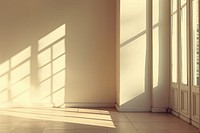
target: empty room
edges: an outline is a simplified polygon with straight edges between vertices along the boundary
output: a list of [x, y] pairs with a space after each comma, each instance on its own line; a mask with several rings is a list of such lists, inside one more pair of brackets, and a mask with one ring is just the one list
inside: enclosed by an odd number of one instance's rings
[[0, 0], [0, 133], [200, 133], [200, 127], [199, 68], [199, 0]]

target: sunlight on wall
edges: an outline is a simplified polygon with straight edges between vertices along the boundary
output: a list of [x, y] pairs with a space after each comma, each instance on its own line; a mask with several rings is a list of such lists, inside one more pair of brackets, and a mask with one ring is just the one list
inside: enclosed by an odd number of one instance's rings
[[40, 120], [49, 121], [53, 121], [70, 123], [81, 124], [90, 126], [94, 126], [110, 128], [115, 128], [115, 126], [112, 120], [111, 116], [109, 112], [105, 114], [101, 113], [91, 113], [87, 112], [87, 108], [86, 110], [85, 108], [86, 112], [67, 111], [66, 109], [51, 109], [39, 108], [41, 109], [33, 108], [3, 108], [0, 110], [0, 114], [2, 115], [6, 115], [18, 117], [23, 118]]
[[11, 78], [11, 84], [13, 84], [19, 81], [25, 77], [29, 75], [30, 75], [30, 60], [27, 61], [23, 63], [19, 66], [15, 68], [12, 70], [10, 76], [11, 74], [10, 80]]
[[120, 42], [121, 44], [129, 39], [130, 39], [140, 33], [146, 30], [146, 0], [122, 0], [120, 4], [120, 18], [121, 16], [120, 23], [120, 27], [122, 27], [120, 30]]
[[[34, 102], [45, 103], [49, 106], [60, 106], [64, 104], [65, 86], [65, 38], [64, 40], [65, 32], [65, 24], [64, 24], [44, 37], [38, 41], [38, 55], [32, 55], [31, 54], [32, 48], [30, 46], [22, 50], [0, 65], [0, 103], [10, 103], [22, 106], [26, 105], [30, 106]], [[36, 78], [31, 75], [31, 71], [33, 68], [31, 59], [36, 57], [38, 66], [36, 74], [38, 75]], [[32, 84], [33, 86], [32, 79], [34, 78], [37, 80], [34, 86], [38, 86], [35, 90], [31, 90]], [[37, 91], [36, 95], [32, 93]]]
[[146, 56], [147, 48], [146, 43], [147, 35], [146, 37], [147, 31], [147, 23], [147, 5], [146, 0], [122, 0], [124, 1], [120, 1], [120, 105], [130, 102], [134, 102], [133, 100], [145, 92], [146, 78]]
[[64, 40], [65, 32], [65, 24], [64, 24], [38, 41], [38, 54], [37, 58], [38, 62], [38, 80], [40, 95], [40, 99], [37, 100], [42, 103], [47, 105], [60, 106], [64, 104], [65, 84], [65, 65], [66, 67], [65, 60], [65, 38]]
[[152, 34], [153, 38], [153, 88], [157, 87], [158, 86], [159, 70], [159, 56], [160, 58], [159, 51], [159, 0], [153, 0], [153, 19], [152, 17], [153, 24], [152, 29], [153, 27], [153, 36]]
[[11, 68], [12, 68], [20, 64], [24, 61], [30, 58], [31, 56], [31, 47], [30, 46], [28, 47], [14, 56], [11, 58]]
[[31, 47], [29, 46], [12, 57], [11, 58], [0, 65], [0, 102], [3, 103], [9, 102], [12, 103], [19, 103], [23, 102], [23, 104], [30, 104], [30, 85], [31, 87], [30, 78], [30, 63], [31, 51]]
[[[6, 73], [2, 75], [1, 73], [0, 78], [0, 103], [4, 103], [8, 101], [8, 74]], [[5, 67], [8, 62], [7, 60], [5, 64], [4, 62], [4, 64], [0, 66], [0, 70], [6, 70], [3, 72], [7, 72], [9, 69], [9, 67]]]
[[64, 24], [58, 28], [47, 35], [38, 41], [38, 51], [42, 50], [43, 49], [56, 41], [65, 36], [65, 24]]
[[146, 57], [146, 34], [138, 38], [134, 41], [127, 45], [123, 47], [121, 47], [120, 54], [120, 58], [121, 62], [120, 63], [120, 67], [124, 69], [121, 71], [120, 72], [121, 77], [120, 78], [121, 83], [120, 84], [120, 88], [123, 88], [120, 95], [121, 95], [121, 104], [123, 104], [127, 102], [145, 92], [145, 71], [146, 65], [145, 67]]
[[8, 60], [6, 61], [0, 65], [0, 76], [1, 76], [7, 72], [9, 71], [9, 61]]
[[9, 61], [6, 61], [0, 65], [0, 103], [3, 103], [8, 101], [8, 79], [9, 65]]

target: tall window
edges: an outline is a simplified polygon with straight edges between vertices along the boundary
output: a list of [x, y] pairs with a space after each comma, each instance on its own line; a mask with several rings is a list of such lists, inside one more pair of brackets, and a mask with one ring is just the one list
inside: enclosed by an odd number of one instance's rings
[[178, 28], [177, 24], [178, 22], [178, 18], [177, 20], [178, 16], [177, 3], [179, 1], [175, 0], [172, 0], [171, 3], [171, 8], [172, 6], [171, 11], [171, 32], [172, 36], [170, 37], [172, 37], [171, 48], [171, 59], [172, 71], [172, 75], [171, 73], [172, 77], [170, 78], [172, 78], [172, 82], [175, 83], [177, 83], [178, 73]]
[[192, 0], [192, 36], [193, 52], [193, 62], [192, 60], [193, 66], [193, 86], [199, 86], [199, 7], [198, 0]]
[[180, 41], [181, 47], [180, 46], [181, 50], [181, 77], [181, 83], [187, 85], [188, 83], [188, 70], [187, 72], [188, 68], [188, 63], [187, 63], [188, 61], [187, 56], [188, 58], [187, 47], [187, 40], [188, 42], [187, 36], [187, 32], [188, 34], [187, 29], [187, 4], [186, 0], [181, 0], [180, 14], [181, 30], [181, 37]]

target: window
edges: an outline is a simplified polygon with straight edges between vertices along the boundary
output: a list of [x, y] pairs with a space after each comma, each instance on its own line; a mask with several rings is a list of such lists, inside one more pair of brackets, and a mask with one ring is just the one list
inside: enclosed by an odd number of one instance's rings
[[193, 86], [199, 86], [199, 11], [198, 0], [193, 0], [192, 3], [192, 36], [193, 52], [193, 56], [192, 54], [193, 58], [192, 62], [193, 70]]
[[180, 42], [181, 46], [180, 48], [181, 48], [181, 75], [181, 83], [187, 85], [188, 83], [188, 70], [187, 72], [188, 68], [188, 61], [187, 56], [188, 58], [187, 47], [187, 40], [188, 42], [187, 35], [187, 5], [186, 0], [181, 0], [180, 16], [181, 30], [181, 38]]
[[171, 73], [172, 77], [170, 78], [172, 78], [172, 82], [175, 83], [177, 83], [178, 73], [178, 27], [177, 25], [178, 21], [177, 16], [178, 18], [177, 3], [179, 1], [175, 0], [172, 0], [171, 2], [172, 6], [171, 4], [172, 9], [171, 12], [171, 36], [172, 34], [171, 38], [172, 42], [171, 43], [171, 63], [172, 69]]

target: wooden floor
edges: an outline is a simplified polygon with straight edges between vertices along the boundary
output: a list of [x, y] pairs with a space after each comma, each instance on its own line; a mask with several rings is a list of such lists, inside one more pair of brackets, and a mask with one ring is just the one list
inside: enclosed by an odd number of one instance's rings
[[198, 129], [190, 125], [174, 116], [170, 114], [162, 113], [118, 113], [115, 109], [111, 108], [98, 108], [94, 109], [74, 108], [0, 108], [0, 133], [198, 133]]

